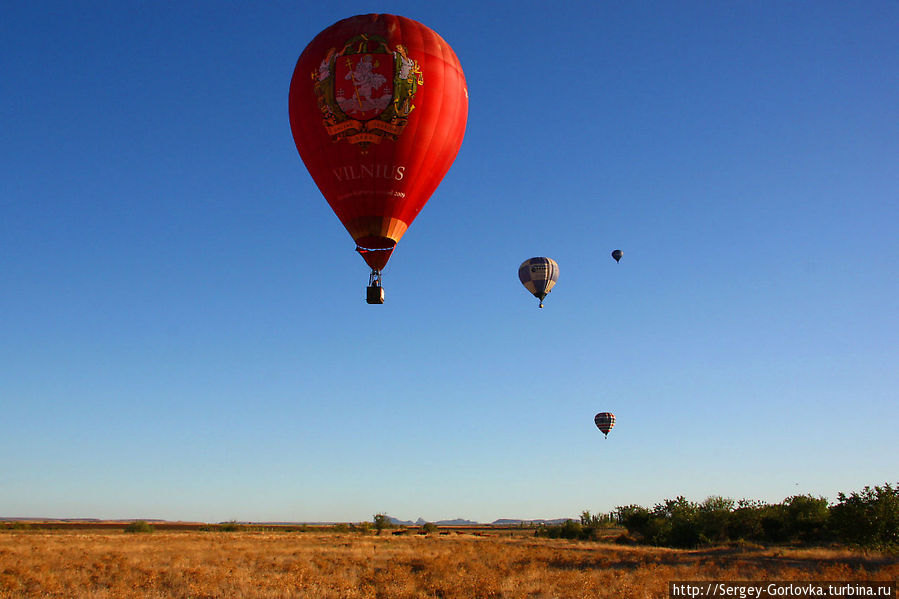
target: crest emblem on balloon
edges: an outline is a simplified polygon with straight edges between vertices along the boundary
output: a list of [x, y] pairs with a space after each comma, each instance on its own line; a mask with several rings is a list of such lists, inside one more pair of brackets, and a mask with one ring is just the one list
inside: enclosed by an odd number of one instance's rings
[[315, 92], [325, 128], [334, 141], [344, 140], [363, 149], [384, 139], [396, 140], [407, 124], [409, 115], [415, 107], [413, 103], [416, 91], [424, 82], [420, 66], [417, 61], [409, 57], [404, 46], [398, 43], [392, 50], [385, 39], [375, 35], [362, 34], [349, 39], [340, 51], [333, 47], [312, 74]]

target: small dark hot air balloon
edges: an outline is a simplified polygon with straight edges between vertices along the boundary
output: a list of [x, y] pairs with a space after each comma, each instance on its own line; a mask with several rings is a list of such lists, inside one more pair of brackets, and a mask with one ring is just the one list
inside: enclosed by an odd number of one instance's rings
[[615, 249], [617, 250], [612, 251], [611, 256], [615, 259], [616, 263], [618, 263], [623, 255], [623, 252], [619, 249]]
[[380, 277], [395, 247], [435, 190], [457, 156], [463, 139], [468, 114], [468, 95], [464, 75], [454, 51], [436, 32], [413, 20], [387, 13], [354, 16], [337, 22], [318, 34], [299, 56], [289, 89], [289, 114], [292, 133], [301, 158], [326, 200], [356, 243], [356, 249], [371, 268], [367, 303], [384, 303]]
[[540, 300], [539, 308], [543, 308], [543, 300], [557, 282], [559, 274], [559, 268], [557, 263], [552, 259], [545, 257], [534, 257], [523, 262], [520, 266], [518, 272], [520, 281], [528, 291]]
[[603, 433], [606, 439], [608, 434], [615, 425], [615, 418], [614, 414], [607, 412], [600, 412], [594, 416], [594, 421], [598, 429]]

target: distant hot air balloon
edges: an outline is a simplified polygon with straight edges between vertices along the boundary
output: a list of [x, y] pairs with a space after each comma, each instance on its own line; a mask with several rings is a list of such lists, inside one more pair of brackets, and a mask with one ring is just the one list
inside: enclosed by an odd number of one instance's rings
[[539, 308], [543, 308], [543, 301], [546, 296], [552, 289], [558, 279], [559, 273], [559, 268], [557, 263], [552, 259], [545, 257], [535, 257], [525, 261], [520, 265], [518, 273], [521, 282], [527, 290], [540, 300]]
[[612, 251], [611, 256], [615, 259], [616, 263], [620, 261], [621, 257], [623, 256], [623, 252], [619, 249], [615, 249], [617, 250]]
[[464, 135], [468, 110], [468, 96], [464, 75], [455, 53], [437, 33], [412, 19], [388, 14], [358, 15], [338, 22], [318, 34], [300, 55], [291, 82], [289, 94], [289, 116], [295, 142], [301, 158], [327, 201], [356, 243], [356, 249], [372, 270], [369, 282], [368, 303], [384, 303], [380, 277], [396, 245], [431, 196], [457, 156]]
[[606, 438], [608, 434], [615, 425], [615, 418], [614, 414], [607, 412], [600, 412], [594, 416], [594, 421], [598, 429], [603, 433]]

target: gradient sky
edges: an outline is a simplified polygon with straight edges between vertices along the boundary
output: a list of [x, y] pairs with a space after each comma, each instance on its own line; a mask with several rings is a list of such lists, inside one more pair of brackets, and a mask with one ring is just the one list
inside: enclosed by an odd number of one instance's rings
[[[712, 494], [777, 502], [799, 492], [830, 497], [899, 478], [899, 78], [899, 3], [734, 1], [636, 3], [548, 2], [25, 2], [5, 4], [0, 22], [0, 354], [0, 516], [286, 521], [367, 520], [380, 511], [405, 519], [555, 518], [684, 496], [697, 502]], [[454, 166], [396, 250], [384, 275], [387, 304], [372, 307], [363, 301], [369, 271], [298, 158], [287, 119], [287, 90], [298, 55], [317, 33], [339, 19], [371, 11], [401, 14], [433, 27], [456, 50], [466, 74], [471, 104], [466, 137]], [[558, 260], [561, 278], [542, 311], [517, 281], [520, 262], [542, 254]], [[592, 424], [596, 411], [614, 411], [618, 424], [606, 440]], [[625, 252], [619, 265], [608, 256], [615, 247]]]

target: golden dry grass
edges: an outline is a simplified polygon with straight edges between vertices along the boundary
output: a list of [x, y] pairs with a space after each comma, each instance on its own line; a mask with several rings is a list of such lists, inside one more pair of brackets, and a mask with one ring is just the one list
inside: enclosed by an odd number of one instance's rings
[[416, 597], [461, 598], [666, 598], [669, 580], [897, 580], [899, 565], [894, 558], [840, 550], [738, 549], [728, 548], [688, 551], [563, 541], [519, 536], [372, 536], [277, 532], [158, 532], [151, 534], [128, 534], [106, 531], [0, 531], [0, 597], [157, 598], [393, 598]]

